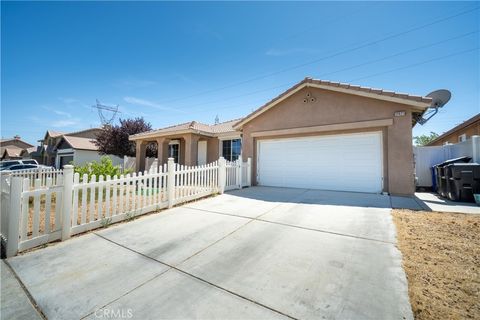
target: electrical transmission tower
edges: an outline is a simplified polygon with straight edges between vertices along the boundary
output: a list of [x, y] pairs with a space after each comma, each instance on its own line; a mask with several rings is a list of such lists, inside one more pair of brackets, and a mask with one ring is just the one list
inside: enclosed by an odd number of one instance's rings
[[91, 107], [97, 109], [100, 120], [103, 126], [104, 125], [111, 125], [117, 115], [117, 114], [122, 113], [118, 110], [119, 106], [120, 105], [113, 106], [109, 106], [101, 104], [97, 98], [96, 101], [96, 105], [95, 105]]

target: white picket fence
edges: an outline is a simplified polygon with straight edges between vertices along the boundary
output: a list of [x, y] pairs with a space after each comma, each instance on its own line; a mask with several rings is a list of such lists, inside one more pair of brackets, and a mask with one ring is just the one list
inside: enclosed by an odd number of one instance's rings
[[[78, 173], [74, 174], [73, 166], [65, 166], [62, 175], [58, 175], [55, 185], [53, 177], [46, 177], [44, 185], [41, 177], [33, 179], [34, 188], [30, 188], [32, 180], [19, 175], [12, 175], [7, 185], [2, 187], [2, 235], [6, 237], [7, 256], [13, 256], [20, 252], [52, 241], [69, 239], [72, 235], [81, 233], [144, 214], [190, 201], [227, 190], [250, 185], [251, 169], [251, 159], [244, 163], [241, 159], [228, 163], [222, 158], [215, 162], [201, 166], [186, 166], [175, 164], [170, 157], [167, 165], [140, 173], [117, 176], [100, 177], [84, 175], [81, 180]], [[5, 197], [6, 202], [5, 207], [3, 201]]]
[[63, 170], [59, 169], [49, 168], [39, 168], [37, 169], [28, 169], [11, 171], [7, 170], [1, 172], [2, 180], [8, 180], [12, 177], [18, 177], [29, 178], [30, 182], [29, 188], [35, 188], [35, 182], [38, 178], [40, 181], [40, 186], [46, 186], [47, 182], [47, 179], [51, 179], [52, 185], [61, 185], [62, 183]]

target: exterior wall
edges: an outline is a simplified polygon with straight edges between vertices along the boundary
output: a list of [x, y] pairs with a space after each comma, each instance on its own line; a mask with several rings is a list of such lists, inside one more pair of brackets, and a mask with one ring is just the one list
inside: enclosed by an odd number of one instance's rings
[[442, 138], [437, 140], [429, 145], [430, 146], [440, 146], [445, 144], [448, 143], [452, 144], [460, 142], [458, 139], [461, 135], [465, 134], [466, 135], [466, 139], [470, 139], [472, 136], [476, 135], [480, 135], [480, 120], [473, 123], [466, 127], [462, 128], [459, 129]]
[[207, 141], [207, 163], [210, 163], [215, 161], [218, 160], [219, 156], [219, 139], [217, 138], [208, 138]]
[[[97, 151], [85, 150], [73, 150], [74, 161], [73, 161], [75, 166], [80, 166], [92, 161], [100, 161], [102, 156]], [[123, 158], [118, 157], [113, 155], [107, 155], [112, 159], [113, 165], [118, 165], [123, 166]], [[69, 149], [68, 152], [58, 152], [56, 159], [57, 168], [60, 162], [59, 156], [63, 154], [64, 155], [71, 155], [71, 149]]]
[[[244, 125], [243, 129], [242, 150], [243, 158], [253, 157], [252, 180], [256, 185], [256, 146], [258, 140], [266, 139], [312, 135], [320, 135], [372, 131], [382, 131], [383, 135], [384, 169], [384, 191], [394, 194], [403, 194], [408, 195], [413, 194], [414, 190], [412, 135], [411, 125], [412, 121], [410, 106], [321, 89], [311, 88], [305, 88], [252, 120]], [[393, 124], [383, 126], [358, 129], [350, 129], [272, 136], [263, 136], [257, 132], [284, 129], [294, 129], [298, 128], [376, 120], [393, 119]], [[304, 103], [306, 92], [310, 92], [317, 101]], [[394, 117], [395, 111], [405, 111], [405, 115], [400, 117]], [[253, 137], [252, 134], [260, 136]]]

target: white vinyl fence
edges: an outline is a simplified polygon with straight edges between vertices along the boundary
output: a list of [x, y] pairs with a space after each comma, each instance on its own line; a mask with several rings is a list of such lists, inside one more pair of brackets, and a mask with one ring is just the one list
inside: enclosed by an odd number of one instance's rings
[[46, 186], [47, 181], [50, 177], [52, 185], [58, 185], [62, 184], [63, 170], [59, 169], [49, 168], [39, 168], [37, 169], [28, 169], [11, 171], [7, 170], [1, 172], [2, 180], [7, 180], [8, 182], [11, 177], [18, 177], [29, 178], [30, 183], [29, 188], [34, 188], [35, 181], [38, 179], [40, 180], [40, 186]]
[[465, 156], [468, 156], [472, 158], [474, 162], [480, 163], [480, 136], [472, 136], [472, 138], [463, 142], [455, 144], [448, 144], [441, 146], [434, 146], [414, 147], [415, 174], [417, 181], [417, 186], [422, 187], [432, 187], [431, 167], [447, 160]]
[[168, 163], [160, 168], [153, 167], [150, 171], [111, 177], [84, 175], [81, 180], [79, 174], [74, 172], [73, 166], [65, 166], [62, 174], [45, 178], [36, 176], [31, 178], [20, 175], [13, 175], [2, 184], [2, 210], [1, 214], [2, 236], [6, 238], [7, 257], [13, 256], [22, 251], [56, 240], [65, 240], [74, 235], [147, 213], [172, 206], [231, 189], [250, 185], [251, 169], [251, 160], [244, 162], [240, 159], [231, 163], [222, 158], [215, 162], [201, 166], [186, 166], [175, 164], [170, 157]]

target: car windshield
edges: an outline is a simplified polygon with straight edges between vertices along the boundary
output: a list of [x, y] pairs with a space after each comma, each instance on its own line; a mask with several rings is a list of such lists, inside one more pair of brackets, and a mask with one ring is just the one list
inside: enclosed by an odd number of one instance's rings
[[32, 164], [36, 165], [37, 164], [36, 160], [23, 160], [22, 162], [25, 164]]

